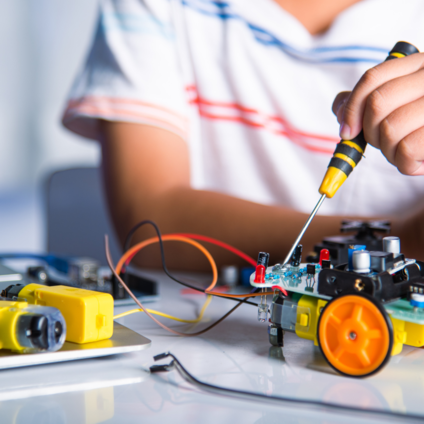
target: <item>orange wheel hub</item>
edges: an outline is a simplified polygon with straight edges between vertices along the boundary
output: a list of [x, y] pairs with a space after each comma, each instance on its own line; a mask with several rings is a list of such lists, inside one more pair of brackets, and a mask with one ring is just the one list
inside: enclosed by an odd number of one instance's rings
[[328, 303], [321, 315], [318, 327], [318, 338], [320, 347], [325, 357], [331, 366], [341, 373], [353, 376], [365, 376], [373, 373], [380, 369], [389, 358], [393, 342], [391, 323], [384, 309], [378, 306], [376, 302], [366, 297], [354, 295], [347, 295], [335, 299]]

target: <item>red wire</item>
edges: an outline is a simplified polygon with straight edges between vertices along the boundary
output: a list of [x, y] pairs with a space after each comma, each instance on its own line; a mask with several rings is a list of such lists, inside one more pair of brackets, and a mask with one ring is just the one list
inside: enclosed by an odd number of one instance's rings
[[201, 235], [187, 233], [187, 234], [183, 233], [179, 233], [178, 235], [197, 240], [199, 240], [211, 243], [221, 247], [235, 254], [245, 260], [249, 263], [255, 268], [257, 264], [254, 259], [243, 252], [232, 246], [228, 244], [213, 238]]
[[[176, 233], [174, 234], [169, 234], [169, 235], [186, 237], [192, 239], [199, 240], [211, 243], [221, 247], [235, 254], [245, 260], [250, 264], [255, 267], [257, 262], [252, 258], [243, 252], [232, 246], [228, 244], [213, 238], [201, 235], [180, 233]], [[126, 267], [129, 264], [133, 257], [136, 253], [129, 257], [125, 263]]]
[[[223, 248], [231, 252], [240, 257], [246, 261], [253, 266], [256, 267], [257, 264], [255, 260], [243, 252], [232, 246], [228, 244], [213, 238], [201, 235], [188, 233], [176, 233], [174, 234], [168, 234], [174, 236], [180, 236], [192, 239], [208, 242], [214, 244]], [[125, 263], [124, 268], [130, 263], [132, 259], [138, 252], [135, 252], [133, 255], [129, 256]], [[279, 288], [283, 292], [285, 296], [288, 296], [287, 292], [283, 288]]]

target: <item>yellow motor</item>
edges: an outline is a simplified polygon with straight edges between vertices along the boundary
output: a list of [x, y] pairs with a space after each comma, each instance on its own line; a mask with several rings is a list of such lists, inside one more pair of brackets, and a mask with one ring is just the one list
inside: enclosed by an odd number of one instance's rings
[[113, 335], [113, 315], [114, 309], [113, 302], [113, 298], [110, 294], [97, 292], [65, 286], [47, 286], [36, 284], [30, 284], [26, 286], [19, 285], [11, 286], [6, 289], [4, 294], [10, 298], [14, 296], [24, 299], [30, 304], [53, 307], [58, 309], [63, 316], [67, 326], [66, 339], [67, 341], [81, 344], [91, 342], [108, 339]]
[[30, 305], [26, 302], [22, 301], [14, 301], [0, 300], [0, 349], [8, 349], [20, 353], [33, 353], [47, 351], [57, 351], [62, 347], [65, 340], [66, 332], [66, 324], [64, 318], [59, 310], [53, 307]]

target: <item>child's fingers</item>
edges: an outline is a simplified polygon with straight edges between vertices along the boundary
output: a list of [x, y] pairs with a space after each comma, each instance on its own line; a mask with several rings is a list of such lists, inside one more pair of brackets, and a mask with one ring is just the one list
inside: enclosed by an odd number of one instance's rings
[[422, 127], [417, 130], [409, 134], [401, 140], [397, 147], [395, 155], [395, 165], [403, 175], [424, 175], [424, 151], [423, 147], [424, 131], [424, 127]]
[[[396, 159], [398, 146], [402, 140], [406, 139], [410, 135], [424, 126], [424, 98], [411, 102], [397, 109], [383, 120], [379, 127], [379, 147], [384, 155], [390, 163], [397, 166]], [[424, 143], [413, 147], [419, 158], [424, 157]], [[403, 160], [403, 166], [405, 166], [405, 157]], [[407, 173], [411, 173], [408, 167]]]
[[340, 134], [343, 139], [350, 139], [358, 135], [362, 128], [363, 120], [365, 109], [369, 95], [385, 83], [396, 78], [410, 74], [415, 72], [424, 66], [424, 54], [414, 54], [410, 56], [389, 61], [380, 64], [375, 67], [370, 69], [363, 75], [347, 100], [343, 107], [343, 113], [340, 131]]
[[343, 112], [343, 107], [348, 98], [351, 93], [350, 91], [345, 91], [347, 92], [342, 92], [338, 93], [334, 101], [333, 100], [332, 110], [334, 114], [337, 118], [339, 125], [341, 122], [341, 120]]
[[[409, 104], [414, 104], [419, 107], [422, 113], [421, 103], [415, 104], [416, 101], [424, 96], [424, 69], [421, 69], [411, 74], [393, 79], [383, 84], [371, 93], [367, 98], [365, 108], [363, 120], [363, 127], [365, 139], [376, 148], [380, 148], [391, 162], [393, 158], [386, 155], [385, 150], [385, 135], [380, 133], [387, 127], [394, 128], [398, 125], [397, 131], [403, 131], [405, 136], [410, 132], [417, 129], [414, 123], [417, 117], [413, 107], [405, 107]], [[402, 113], [395, 113], [397, 109], [402, 109]], [[400, 116], [402, 116], [402, 120], [396, 119]]]

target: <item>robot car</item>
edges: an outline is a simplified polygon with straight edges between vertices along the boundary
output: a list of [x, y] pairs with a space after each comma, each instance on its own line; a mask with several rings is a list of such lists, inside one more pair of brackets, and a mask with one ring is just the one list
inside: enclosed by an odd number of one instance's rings
[[382, 221], [367, 223], [349, 221], [343, 222], [342, 231], [355, 230], [359, 233], [354, 237], [329, 237], [314, 249], [316, 253], [308, 257], [309, 263], [301, 263], [302, 245], [297, 246], [289, 263], [268, 267], [269, 254], [259, 252], [258, 264], [250, 279], [250, 285], [263, 289], [272, 289], [274, 294], [270, 310], [263, 299], [259, 307], [258, 317], [262, 322], [268, 319], [268, 309], [270, 313], [268, 332], [270, 343], [275, 346], [283, 346], [284, 331], [294, 332], [299, 337], [311, 340], [318, 346], [329, 365], [339, 373], [354, 377], [364, 377], [376, 373], [386, 365], [391, 355], [399, 355], [404, 344], [417, 347], [424, 347], [424, 262], [406, 257], [401, 253], [399, 237], [377, 237], [373, 231], [390, 232], [390, 224]]

